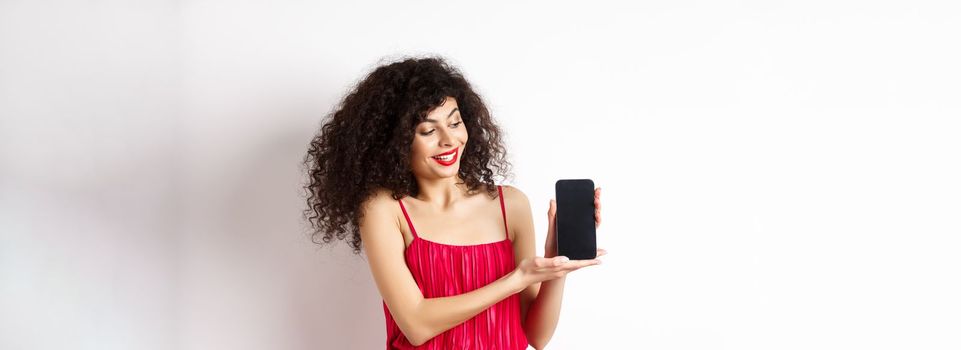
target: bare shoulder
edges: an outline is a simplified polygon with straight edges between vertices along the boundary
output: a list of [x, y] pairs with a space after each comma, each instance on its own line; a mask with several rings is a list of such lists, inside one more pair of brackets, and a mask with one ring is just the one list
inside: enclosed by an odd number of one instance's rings
[[374, 190], [364, 201], [360, 206], [364, 213], [366, 214], [370, 213], [376, 215], [386, 213], [390, 213], [391, 205], [396, 201], [392, 198], [390, 190], [380, 188]]
[[368, 243], [373, 243], [374, 240], [381, 241], [389, 236], [389, 241], [393, 241], [395, 237], [402, 237], [399, 233], [396, 216], [399, 214], [394, 211], [398, 210], [396, 202], [392, 197], [390, 191], [385, 189], [378, 189], [368, 196], [360, 206], [361, 216], [359, 222], [359, 227], [362, 240]]
[[510, 238], [516, 242], [521, 238], [524, 238], [529, 235], [533, 235], [531, 207], [527, 195], [520, 189], [510, 185], [502, 185], [506, 213], [509, 229], [511, 233]]
[[529, 210], [529, 202], [528, 198], [524, 192], [520, 189], [514, 186], [510, 185], [502, 185], [503, 192], [505, 201], [508, 205], [513, 204], [514, 207], [527, 207]]

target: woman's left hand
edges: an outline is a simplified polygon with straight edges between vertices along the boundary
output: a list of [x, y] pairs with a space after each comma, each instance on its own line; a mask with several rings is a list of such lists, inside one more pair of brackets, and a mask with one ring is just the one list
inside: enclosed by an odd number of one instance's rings
[[[548, 217], [548, 232], [545, 244], [545, 253], [544, 257], [549, 258], [557, 256], [556, 235], [556, 201], [552, 199], [549, 204]], [[595, 228], [599, 227], [601, 220], [600, 188], [596, 188], [594, 192], [594, 205], [595, 209], [594, 213], [595, 221]], [[607, 253], [605, 249], [597, 249], [597, 256], [601, 256]]]

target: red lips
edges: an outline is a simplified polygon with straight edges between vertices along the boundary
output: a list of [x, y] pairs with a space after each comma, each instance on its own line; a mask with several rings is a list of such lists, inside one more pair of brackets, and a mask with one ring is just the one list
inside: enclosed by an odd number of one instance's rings
[[[458, 157], [458, 148], [456, 148], [452, 150], [441, 154], [436, 155], [431, 158], [435, 160], [435, 161], [444, 166], [448, 166], [452, 165], [457, 161]], [[438, 157], [445, 156], [448, 155], [453, 155], [450, 159], [449, 161], [444, 161], [440, 159], [436, 158]]]

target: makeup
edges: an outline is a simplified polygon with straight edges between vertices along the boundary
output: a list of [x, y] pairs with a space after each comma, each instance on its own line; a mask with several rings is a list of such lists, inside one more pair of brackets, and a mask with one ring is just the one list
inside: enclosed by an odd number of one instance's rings
[[459, 148], [455, 148], [454, 150], [430, 157], [438, 163], [444, 166], [448, 166], [452, 165], [457, 161]]

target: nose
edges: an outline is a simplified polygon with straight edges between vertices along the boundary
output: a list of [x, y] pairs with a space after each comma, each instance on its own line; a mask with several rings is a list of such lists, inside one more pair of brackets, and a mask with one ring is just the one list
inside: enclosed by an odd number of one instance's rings
[[454, 137], [451, 132], [445, 130], [440, 132], [440, 138], [439, 142], [441, 147], [449, 147], [453, 145], [454, 143]]

